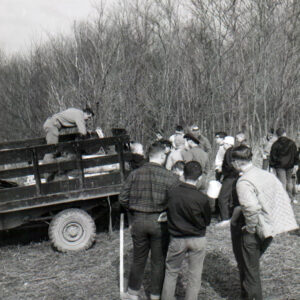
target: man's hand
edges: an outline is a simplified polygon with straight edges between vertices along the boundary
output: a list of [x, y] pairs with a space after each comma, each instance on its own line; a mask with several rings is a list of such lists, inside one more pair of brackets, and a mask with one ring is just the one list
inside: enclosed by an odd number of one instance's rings
[[215, 169], [216, 172], [221, 173], [222, 169], [222, 167], [221, 166], [217, 166]]
[[230, 220], [226, 220], [222, 221], [215, 225], [217, 228], [224, 228], [229, 226], [230, 224]]
[[247, 226], [246, 225], [242, 227], [242, 232], [251, 234], [255, 234], [255, 230], [254, 232], [249, 232], [251, 231], [247, 230]]

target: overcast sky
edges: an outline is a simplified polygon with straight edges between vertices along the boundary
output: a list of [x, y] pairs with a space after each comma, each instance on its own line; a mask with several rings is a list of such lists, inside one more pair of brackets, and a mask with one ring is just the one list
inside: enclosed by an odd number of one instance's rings
[[90, 18], [95, 14], [95, 5], [98, 0], [0, 0], [0, 49], [7, 54], [12, 54], [18, 52], [27, 52], [33, 41], [38, 42], [45, 40], [47, 33], [65, 33], [69, 32], [74, 20], [80, 20]]

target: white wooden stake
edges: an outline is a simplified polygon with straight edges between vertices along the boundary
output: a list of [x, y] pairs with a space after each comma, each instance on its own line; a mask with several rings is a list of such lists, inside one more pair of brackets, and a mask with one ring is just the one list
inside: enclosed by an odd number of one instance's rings
[[121, 213], [120, 218], [120, 297], [122, 300], [122, 296], [124, 293], [124, 215], [125, 214]]
[[108, 200], [109, 210], [109, 235], [111, 238], [112, 234], [112, 210], [111, 203], [109, 195], [107, 199]]

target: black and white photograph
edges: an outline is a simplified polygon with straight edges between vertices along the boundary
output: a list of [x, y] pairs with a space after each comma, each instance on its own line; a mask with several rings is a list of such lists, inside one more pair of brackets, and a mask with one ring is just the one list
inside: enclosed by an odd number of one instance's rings
[[300, 0], [0, 0], [0, 300], [300, 300]]

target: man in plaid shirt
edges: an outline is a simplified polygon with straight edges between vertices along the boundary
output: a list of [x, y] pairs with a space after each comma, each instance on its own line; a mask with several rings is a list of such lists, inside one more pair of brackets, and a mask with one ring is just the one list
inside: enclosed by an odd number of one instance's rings
[[165, 265], [165, 261], [168, 245], [168, 233], [167, 222], [160, 222], [160, 215], [166, 211], [167, 207], [167, 190], [178, 183], [178, 178], [174, 174], [163, 167], [167, 156], [164, 145], [159, 141], [149, 147], [149, 162], [130, 173], [124, 184], [122, 191], [119, 197], [120, 204], [129, 211], [131, 218], [131, 231], [133, 243], [133, 261], [130, 272], [128, 283], [128, 290], [123, 299], [138, 299], [138, 294], [142, 283], [144, 270], [149, 252], [151, 249], [151, 299], [155, 299], [159, 300], [164, 278]]

